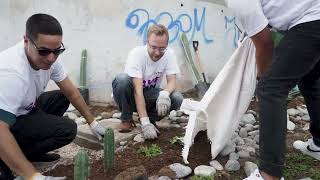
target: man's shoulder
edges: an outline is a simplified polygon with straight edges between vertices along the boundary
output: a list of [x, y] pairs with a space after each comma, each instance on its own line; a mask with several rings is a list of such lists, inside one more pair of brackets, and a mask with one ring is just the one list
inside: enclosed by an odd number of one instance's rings
[[23, 73], [25, 68], [26, 68], [26, 64], [27, 62], [25, 54], [22, 53], [24, 53], [22, 41], [14, 46], [11, 47], [1, 52], [0, 53], [0, 62], [1, 60], [0, 66], [0, 70], [2, 73], [7, 72], [20, 74]]

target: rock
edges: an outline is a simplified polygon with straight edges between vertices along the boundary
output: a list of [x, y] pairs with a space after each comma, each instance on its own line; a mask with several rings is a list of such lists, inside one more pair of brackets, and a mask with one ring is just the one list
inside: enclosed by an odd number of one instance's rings
[[114, 113], [112, 116], [112, 118], [115, 118], [120, 119], [121, 115], [121, 113], [119, 111], [118, 113]]
[[245, 128], [247, 131], [248, 132], [253, 130], [254, 129], [252, 124], [247, 124], [246, 123]]
[[256, 112], [252, 110], [248, 110], [247, 113], [248, 115], [249, 113], [255, 116], [256, 117], [257, 117], [257, 113]]
[[254, 170], [258, 168], [258, 166], [256, 164], [249, 161], [246, 161], [244, 166], [244, 170], [248, 178], [249, 175], [250, 177], [250, 175]]
[[216, 170], [221, 171], [223, 170], [223, 166], [216, 160], [211, 161], [209, 164], [211, 164], [209, 165], [215, 168]]
[[310, 121], [310, 116], [308, 115], [304, 115], [300, 118], [304, 121]]
[[141, 143], [139, 142], [144, 142], [145, 141], [144, 136], [140, 133], [141, 134], [137, 134], [134, 138], [133, 140], [136, 142]]
[[76, 109], [70, 102], [69, 108], [68, 106], [67, 112], [70, 112], [76, 110]]
[[129, 142], [125, 141], [121, 141], [119, 142], [120, 146], [124, 146]]
[[178, 123], [188, 123], [188, 119], [189, 121], [188, 117], [183, 116], [178, 119], [177, 120]]
[[249, 158], [250, 156], [249, 152], [244, 150], [241, 150], [236, 153], [238, 154], [240, 158], [245, 159]]
[[169, 168], [175, 172], [176, 173], [176, 177], [174, 178], [182, 178], [187, 176], [191, 174], [192, 173], [192, 169], [190, 167], [183, 165], [179, 163], [175, 163], [170, 165], [169, 164]]
[[255, 129], [259, 129], [259, 125], [254, 125], [253, 128]]
[[258, 145], [259, 141], [259, 135], [257, 135], [254, 137], [254, 140]]
[[[162, 176], [156, 179], [157, 180], [170, 180], [172, 179], [166, 176]], [[150, 180], [150, 178], [148, 179]]]
[[239, 155], [237, 153], [233, 152], [229, 154], [229, 160], [238, 160], [239, 159]]
[[308, 111], [306, 107], [302, 106], [297, 106], [297, 110], [298, 110], [304, 115], [308, 115]]
[[177, 111], [177, 115], [175, 116], [180, 117], [184, 114], [183, 111], [179, 111], [181, 110]]
[[147, 180], [148, 178], [146, 171], [146, 168], [145, 170], [144, 166], [141, 165], [137, 167], [132, 167], [127, 169], [116, 176], [114, 180], [129, 180], [136, 179]]
[[174, 110], [172, 110], [169, 114], [169, 119], [174, 120], [176, 119], [173, 119], [177, 117], [177, 112]]
[[235, 148], [232, 144], [228, 143], [220, 153], [221, 156], [228, 156], [230, 153], [235, 152]]
[[238, 136], [238, 137], [233, 140], [233, 142], [237, 145], [244, 145], [245, 143], [245, 142], [242, 138]]
[[254, 146], [256, 143], [253, 139], [247, 138], [242, 139], [245, 141], [246, 145], [250, 146]]
[[298, 113], [296, 109], [295, 108], [291, 108], [287, 110], [288, 115], [291, 116], [296, 116], [297, 112]]
[[63, 115], [66, 116], [68, 118], [72, 120], [76, 120], [78, 117], [75, 113], [71, 112], [67, 112]]
[[93, 119], [97, 121], [98, 121], [102, 119], [102, 116], [98, 116]]
[[314, 180], [308, 177], [306, 178], [298, 179], [301, 180]]
[[239, 136], [242, 138], [246, 138], [248, 135], [247, 130], [245, 128], [241, 128], [239, 132]]
[[295, 128], [295, 124], [288, 119], [287, 122], [287, 129], [291, 131], [293, 131]]
[[256, 131], [252, 131], [248, 133], [248, 135], [253, 136], [259, 135], [259, 130], [254, 130]]
[[103, 119], [108, 119], [112, 117], [112, 113], [110, 112], [103, 112], [100, 114]]
[[199, 166], [198, 166], [194, 169], [194, 173], [195, 175], [204, 176], [213, 176], [216, 172], [215, 168], [211, 166], [201, 165]]
[[133, 115], [132, 118], [133, 121], [136, 122], [141, 122], [139, 120], [139, 116], [137, 116]]
[[302, 128], [305, 132], [306, 131], [310, 129], [310, 123], [306, 123], [304, 127]]
[[75, 121], [77, 125], [87, 124], [86, 123], [86, 121], [84, 117], [79, 117], [81, 118], [77, 118]]
[[243, 122], [245, 124], [254, 124], [256, 122], [255, 117], [251, 114], [250, 113], [248, 114], [243, 115], [240, 121], [241, 122]]
[[236, 171], [240, 170], [240, 163], [238, 161], [232, 160], [228, 160], [225, 166], [225, 170], [228, 171]]
[[239, 124], [240, 127], [242, 127], [246, 124], [245, 123], [240, 121]]

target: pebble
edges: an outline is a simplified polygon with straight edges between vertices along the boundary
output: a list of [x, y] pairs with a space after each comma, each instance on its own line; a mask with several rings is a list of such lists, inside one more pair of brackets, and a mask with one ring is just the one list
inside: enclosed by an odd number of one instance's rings
[[199, 165], [201, 166], [197, 166], [194, 170], [194, 174], [196, 175], [203, 176], [213, 176], [216, 172], [215, 168], [211, 166], [203, 165]]
[[244, 167], [245, 174], [248, 176], [250, 176], [250, 175], [254, 170], [258, 168], [258, 166], [256, 164], [249, 161], [246, 161]]
[[234, 160], [228, 160], [225, 166], [225, 170], [228, 171], [236, 171], [240, 170], [240, 163], [238, 161]]
[[221, 171], [223, 170], [223, 166], [216, 160], [211, 161], [209, 164], [211, 164], [209, 165], [215, 168], [216, 170]]
[[176, 174], [176, 178], [183, 178], [191, 174], [192, 173], [192, 169], [190, 167], [183, 165], [179, 163], [175, 163], [170, 165], [169, 164], [169, 168], [175, 172]]

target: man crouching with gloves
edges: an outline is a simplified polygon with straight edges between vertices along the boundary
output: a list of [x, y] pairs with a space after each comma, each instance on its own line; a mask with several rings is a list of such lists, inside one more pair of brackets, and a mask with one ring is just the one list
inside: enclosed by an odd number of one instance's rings
[[[180, 72], [175, 55], [172, 49], [168, 48], [169, 35], [167, 29], [162, 25], [154, 25], [149, 28], [147, 36], [147, 41], [145, 46], [140, 46], [136, 47], [130, 51], [125, 68], [125, 73], [118, 74], [112, 83], [113, 93], [114, 99], [118, 106], [121, 112], [121, 121], [119, 128], [119, 132], [129, 132], [133, 130], [134, 124], [132, 117], [133, 112], [137, 111], [139, 115], [143, 134], [145, 139], [156, 139], [159, 133], [155, 122], [158, 121], [169, 113], [172, 109], [179, 109], [183, 99], [183, 97], [181, 93], [175, 91], [176, 87], [176, 75]], [[166, 75], [167, 83], [164, 89], [159, 88], [163, 75]]]

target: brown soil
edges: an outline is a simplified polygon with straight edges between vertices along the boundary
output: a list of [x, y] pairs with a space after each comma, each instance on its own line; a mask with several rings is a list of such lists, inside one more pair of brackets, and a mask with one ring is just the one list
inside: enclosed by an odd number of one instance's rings
[[[128, 168], [142, 165], [146, 168], [148, 176], [156, 175], [162, 167], [175, 163], [183, 163], [181, 154], [182, 146], [175, 144], [170, 144], [169, 140], [175, 136], [183, 136], [185, 129], [174, 129], [160, 129], [161, 133], [159, 139], [136, 144], [129, 144], [127, 148], [122, 151], [118, 151], [116, 154], [116, 167], [112, 171], [104, 172], [103, 164], [103, 160], [94, 161], [91, 165], [91, 174], [90, 179], [95, 180], [112, 179], [121, 172]], [[206, 136], [206, 132], [200, 132], [196, 137], [193, 145], [190, 150], [188, 160], [190, 162], [189, 166], [193, 169], [199, 165], [208, 165], [211, 160], [210, 148], [210, 144]], [[293, 141], [300, 139], [305, 139], [309, 136], [306, 132], [301, 130], [304, 125], [302, 122], [301, 124], [297, 124], [298, 128], [294, 133], [288, 133], [287, 140], [288, 148], [288, 152], [294, 151], [292, 147]], [[137, 150], [142, 146], [149, 146], [152, 144], [156, 144], [160, 146], [162, 151], [162, 154], [156, 157], [149, 158], [137, 153]], [[245, 178], [245, 174], [243, 168], [241, 170], [236, 172], [219, 171], [215, 176], [216, 180], [228, 179], [232, 180]], [[59, 166], [48, 173], [48, 175], [59, 176], [63, 175], [68, 177], [69, 180], [73, 179], [73, 164], [68, 166]], [[94, 107], [90, 110], [93, 110], [96, 116], [103, 111], [111, 111], [116, 110], [116, 107]], [[303, 99], [297, 97], [288, 104], [288, 107], [294, 107], [303, 104]], [[227, 157], [222, 157], [218, 156], [217, 159], [223, 166], [229, 158]], [[256, 102], [252, 101], [249, 109], [253, 110], [257, 110]], [[257, 158], [253, 157], [250, 161], [257, 162]], [[244, 161], [240, 161], [241, 167], [243, 167]], [[185, 179], [191, 179], [189, 177]]]

